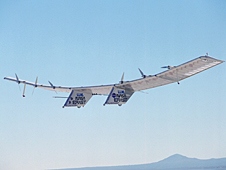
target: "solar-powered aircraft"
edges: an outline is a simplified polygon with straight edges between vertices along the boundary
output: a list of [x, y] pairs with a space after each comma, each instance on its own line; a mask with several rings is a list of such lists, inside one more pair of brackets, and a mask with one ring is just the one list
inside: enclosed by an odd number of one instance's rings
[[145, 75], [139, 68], [142, 78], [129, 81], [123, 81], [124, 77], [124, 72], [120, 82], [116, 84], [103, 85], [93, 86], [71, 87], [57, 86], [53, 85], [49, 80], [49, 85], [38, 84], [37, 82], [38, 78], [37, 77], [35, 83], [19, 79], [15, 73], [16, 77], [17, 78], [7, 77], [3, 79], [15, 82], [19, 84], [24, 84], [23, 97], [25, 97], [25, 91], [26, 85], [34, 86], [32, 87], [36, 88], [40, 88], [54, 91], [70, 93], [63, 107], [84, 107], [93, 95], [108, 95], [107, 99], [103, 105], [116, 105], [120, 106], [126, 103], [133, 94], [135, 92], [157, 87], [165, 85], [172, 83], [178, 83], [182, 80], [192, 76], [224, 62], [224, 61], [216, 59], [211, 57], [207, 55], [196, 58], [190, 61], [177, 66], [164, 66], [161, 68], [166, 68], [167, 70], [157, 74], [153, 75]]

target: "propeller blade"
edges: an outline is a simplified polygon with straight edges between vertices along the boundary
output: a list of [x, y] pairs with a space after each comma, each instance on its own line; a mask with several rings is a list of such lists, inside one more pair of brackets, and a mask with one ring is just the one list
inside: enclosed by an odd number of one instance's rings
[[124, 73], [123, 71], [123, 75], [122, 75], [120, 83], [123, 84], [124, 74]]
[[36, 77], [35, 85], [33, 91], [32, 92], [32, 96], [34, 93], [34, 91], [37, 86], [38, 77]]
[[49, 81], [48, 81], [52, 88], [55, 89], [55, 86]]
[[147, 76], [145, 75], [144, 74], [140, 69], [140, 68], [137, 69], [140, 71], [142, 77], [145, 78]]
[[[52, 88], [55, 89], [55, 86], [49, 81], [48, 81]], [[58, 94], [57, 91], [54, 90], [56, 94]]]
[[18, 85], [20, 92], [21, 90], [21, 88], [19, 84]]
[[35, 87], [34, 87], [32, 92], [32, 96], [34, 93]]
[[20, 82], [20, 81], [16, 73], [15, 74], [17, 81], [20, 92], [21, 91], [20, 84], [19, 86]]
[[20, 84], [19, 78], [18, 77], [16, 73], [15, 74], [17, 81], [17, 83]]
[[37, 75], [35, 83], [35, 87], [37, 87], [38, 76]]

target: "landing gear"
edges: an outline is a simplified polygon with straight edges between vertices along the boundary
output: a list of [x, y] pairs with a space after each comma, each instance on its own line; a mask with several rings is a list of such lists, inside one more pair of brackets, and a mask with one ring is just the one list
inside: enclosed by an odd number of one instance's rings
[[122, 104], [118, 104], [118, 106], [122, 106]]

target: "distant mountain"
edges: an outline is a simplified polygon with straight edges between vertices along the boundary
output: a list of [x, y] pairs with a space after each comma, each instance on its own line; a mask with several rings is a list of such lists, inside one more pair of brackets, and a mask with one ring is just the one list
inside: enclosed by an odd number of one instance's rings
[[99, 167], [93, 167], [79, 168], [59, 169], [57, 170], [226, 170], [226, 158], [212, 159], [200, 160], [202, 159], [190, 158], [177, 154], [176, 154], [158, 162], [148, 164], [132, 165], [119, 166]]

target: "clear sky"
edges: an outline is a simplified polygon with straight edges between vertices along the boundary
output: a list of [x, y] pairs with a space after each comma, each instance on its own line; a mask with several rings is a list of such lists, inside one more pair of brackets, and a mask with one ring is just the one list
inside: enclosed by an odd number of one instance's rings
[[[39, 75], [38, 83], [47, 84], [49, 79], [54, 85], [69, 86], [79, 86], [109, 84], [119, 82], [123, 72], [125, 72], [125, 80], [132, 80], [140, 77], [138, 66], [146, 74], [155, 74], [162, 71], [161, 66], [181, 64], [206, 53], [221, 60], [226, 60], [226, 0], [161, 0], [157, 1], [145, 0], [130, 1], [110, 0], [70, 0], [57, 0], [21, 1], [1, 0], [0, 5], [0, 73], [0, 94], [0, 169], [9, 170], [36, 170], [93, 166], [103, 166], [137, 164], [155, 162], [177, 153], [190, 157], [195, 157], [203, 159], [226, 157], [226, 64], [224, 63], [183, 81], [180, 85], [174, 84], [147, 90], [148, 94], [136, 92], [123, 107], [113, 106], [103, 106], [107, 96], [93, 96], [84, 108], [61, 108], [66, 99], [53, 99], [55, 92], [37, 89], [32, 96], [33, 87], [26, 87], [26, 97], [22, 99], [22, 93], [15, 83], [3, 80], [5, 76], [13, 77], [17, 73], [19, 78], [34, 82]], [[58, 95], [68, 96], [67, 92]]]

